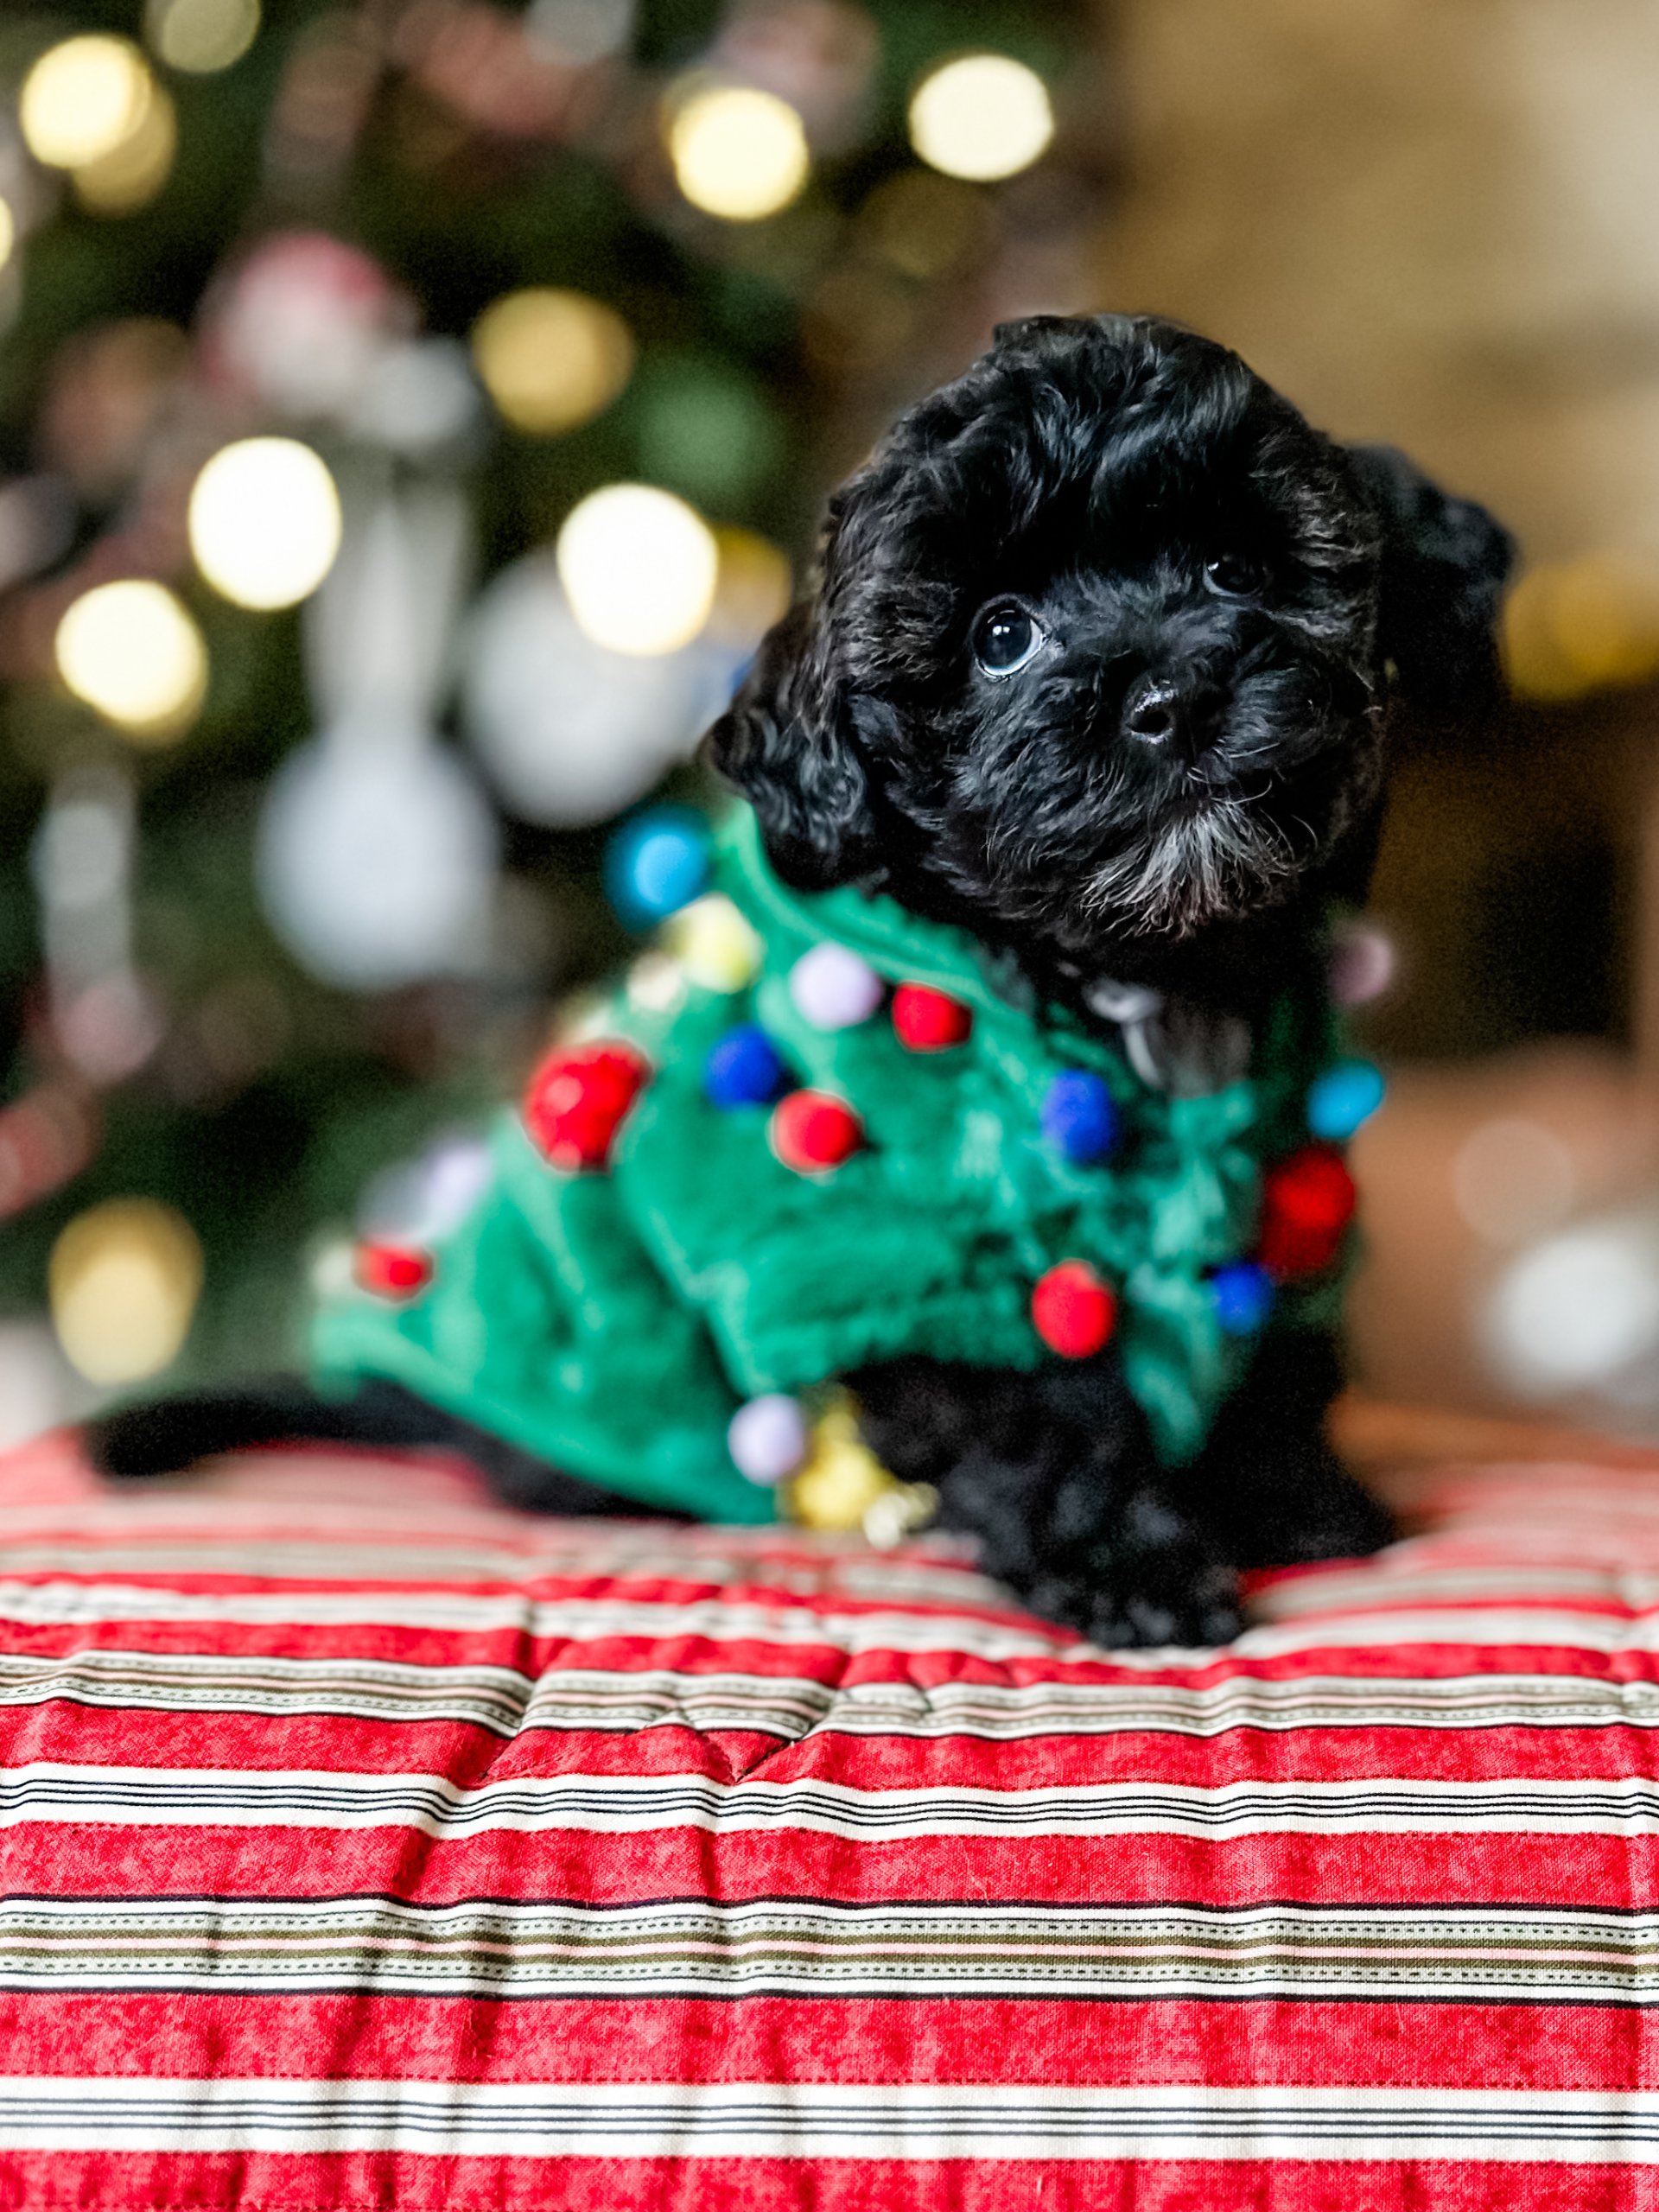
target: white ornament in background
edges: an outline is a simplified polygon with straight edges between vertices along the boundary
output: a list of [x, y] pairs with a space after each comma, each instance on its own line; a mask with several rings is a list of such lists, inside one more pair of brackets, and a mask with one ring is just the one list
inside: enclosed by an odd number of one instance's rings
[[1532, 1245], [1504, 1268], [1490, 1294], [1484, 1319], [1486, 1351], [1496, 1372], [1518, 1394], [1538, 1402], [1574, 1401], [1605, 1408], [1659, 1413], [1659, 1206], [1581, 1221]]
[[260, 892], [271, 922], [298, 959], [321, 979], [361, 991], [394, 988], [434, 976], [475, 969], [486, 956], [498, 842], [494, 816], [462, 766], [418, 721], [370, 709], [333, 727], [292, 754], [271, 782], [261, 818], [257, 859]]
[[386, 347], [372, 362], [365, 382], [356, 397], [346, 427], [358, 438], [412, 458], [423, 458], [456, 445], [477, 427], [482, 416], [482, 398], [464, 346], [451, 338], [428, 338], [403, 341]]
[[579, 626], [566, 600], [550, 551], [529, 555], [503, 572], [480, 596], [466, 638], [461, 703], [467, 734], [505, 803], [524, 820], [548, 826], [580, 827], [606, 820], [651, 789], [671, 764], [688, 757], [702, 731], [727, 702], [734, 671], [733, 656], [702, 642], [658, 658], [613, 652], [596, 644]]

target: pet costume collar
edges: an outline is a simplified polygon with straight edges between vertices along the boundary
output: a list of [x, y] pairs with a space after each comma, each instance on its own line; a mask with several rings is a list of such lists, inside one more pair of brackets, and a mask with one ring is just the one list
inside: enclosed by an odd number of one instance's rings
[[778, 1492], [740, 1471], [743, 1408], [758, 1399], [814, 1397], [839, 1374], [908, 1354], [1022, 1369], [1115, 1344], [1161, 1455], [1179, 1462], [1200, 1447], [1223, 1397], [1249, 1363], [1255, 1331], [1334, 1319], [1353, 1192], [1335, 1148], [1309, 1142], [1308, 1093], [1333, 1057], [1329, 1007], [1286, 993], [1255, 1038], [1249, 1074], [1205, 1096], [1174, 1096], [1146, 1082], [1118, 1045], [1061, 1007], [1029, 1011], [998, 995], [972, 938], [852, 887], [800, 895], [772, 874], [750, 809], [738, 805], [720, 826], [716, 889], [664, 926], [669, 954], [647, 953], [578, 1038], [562, 1040], [493, 1134], [490, 1182], [462, 1220], [419, 1253], [364, 1249], [356, 1288], [326, 1303], [315, 1325], [315, 1363], [325, 1388], [382, 1376], [570, 1472], [652, 1507], [745, 1522], [775, 1517]]

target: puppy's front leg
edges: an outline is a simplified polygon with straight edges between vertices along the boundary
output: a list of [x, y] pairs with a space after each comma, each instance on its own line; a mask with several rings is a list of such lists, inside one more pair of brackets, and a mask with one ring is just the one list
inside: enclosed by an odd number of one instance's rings
[[910, 1359], [851, 1376], [870, 1447], [901, 1479], [930, 1481], [940, 1492], [939, 1525], [976, 1536], [984, 1572], [1008, 1586], [1036, 1613], [1078, 1629], [1103, 1646], [1225, 1643], [1241, 1626], [1235, 1580], [1201, 1519], [1185, 1504], [1156, 1459], [1143, 1416], [1110, 1355], [1062, 1370], [1030, 1375]]

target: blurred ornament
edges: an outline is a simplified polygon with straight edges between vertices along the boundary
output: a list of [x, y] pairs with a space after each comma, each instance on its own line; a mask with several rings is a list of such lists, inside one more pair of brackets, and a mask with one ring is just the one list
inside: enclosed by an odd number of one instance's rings
[[1030, 1308], [1033, 1326], [1043, 1343], [1060, 1357], [1071, 1359], [1090, 1357], [1103, 1349], [1115, 1332], [1118, 1305], [1113, 1292], [1091, 1265], [1083, 1260], [1066, 1260], [1049, 1268], [1033, 1288]]
[[597, 1040], [570, 1049], [560, 1046], [540, 1063], [531, 1075], [522, 1107], [525, 1126], [534, 1143], [551, 1165], [568, 1173], [594, 1172], [606, 1168], [620, 1127], [651, 1076], [650, 1063], [631, 1045], [613, 1040]]
[[1636, 553], [1610, 550], [1529, 569], [1510, 591], [1503, 613], [1503, 641], [1509, 682], [1519, 696], [1546, 701], [1569, 699], [1600, 690], [1630, 687], [1659, 675], [1659, 565]]
[[480, 418], [480, 399], [464, 346], [452, 339], [433, 338], [391, 344], [377, 354], [346, 423], [356, 437], [415, 458], [423, 458], [463, 441]]
[[154, 53], [169, 67], [190, 74], [213, 74], [231, 67], [248, 51], [258, 33], [261, 18], [260, 0], [149, 0], [145, 11], [145, 35]]
[[45, 166], [75, 171], [114, 154], [139, 131], [158, 90], [142, 52], [125, 38], [99, 33], [73, 36], [49, 48], [28, 72], [18, 97], [18, 119], [28, 149]]
[[399, 335], [410, 313], [406, 302], [371, 257], [321, 232], [297, 232], [269, 236], [251, 251], [210, 304], [205, 341], [206, 358], [212, 372], [281, 414], [302, 420], [347, 413], [360, 403], [384, 348]]
[[471, 517], [464, 492], [454, 482], [433, 479], [406, 480], [399, 489], [365, 493], [359, 481], [347, 477], [343, 486], [341, 541], [338, 555], [304, 613], [306, 661], [314, 698], [324, 721], [340, 721], [366, 711], [434, 728], [452, 671], [454, 626], [472, 568]]
[[77, 1216], [59, 1236], [50, 1255], [48, 1276], [52, 1319], [60, 1343], [71, 1363], [87, 1380], [104, 1388], [137, 1382], [159, 1373], [176, 1357], [188, 1332], [201, 1286], [203, 1266], [200, 1246], [188, 1223], [175, 1209], [149, 1198], [109, 1200]]
[[912, 168], [888, 178], [873, 190], [858, 212], [859, 230], [881, 258], [912, 281], [925, 282], [944, 276], [984, 250], [990, 226], [985, 197], [971, 185], [929, 170]]
[[59, 671], [68, 689], [136, 742], [168, 744], [181, 735], [194, 720], [205, 696], [207, 671], [206, 646], [193, 619], [172, 591], [150, 579], [127, 579], [95, 587], [72, 602], [58, 626], [54, 646]]
[[1378, 1110], [1385, 1096], [1386, 1083], [1380, 1071], [1370, 1062], [1352, 1058], [1340, 1061], [1321, 1072], [1309, 1088], [1306, 1103], [1306, 1123], [1312, 1135], [1332, 1142], [1345, 1142]]
[[595, 417], [620, 393], [632, 372], [635, 346], [626, 325], [613, 310], [579, 292], [538, 286], [506, 294], [485, 310], [474, 325], [470, 342], [479, 376], [502, 416], [517, 429], [537, 436], [563, 433]]
[[140, 472], [174, 413], [181, 413], [190, 367], [190, 342], [181, 328], [161, 318], [135, 316], [78, 332], [53, 355], [37, 434], [44, 456], [90, 499], [105, 501]]
[[205, 579], [226, 599], [248, 609], [270, 610], [295, 605], [317, 588], [335, 560], [341, 537], [340, 504], [333, 478], [321, 457], [308, 446], [285, 437], [256, 437], [223, 447], [200, 470], [191, 493], [188, 515], [191, 550]]
[[781, 1055], [765, 1031], [757, 1025], [746, 1022], [728, 1030], [709, 1051], [704, 1066], [704, 1090], [711, 1103], [724, 1111], [773, 1103], [788, 1083], [788, 1073]]
[[949, 1049], [965, 1042], [973, 1031], [972, 1010], [962, 1001], [934, 988], [906, 982], [895, 990], [890, 1011], [893, 1027], [901, 1044], [912, 1052], [931, 1053]]
[[801, 117], [812, 144], [824, 150], [841, 150], [858, 136], [880, 47], [878, 27], [863, 8], [839, 0], [743, 0], [728, 12], [708, 57], [709, 69], [717, 78], [760, 87], [785, 101]]
[[762, 956], [761, 940], [735, 905], [722, 894], [710, 893], [693, 901], [669, 920], [663, 931], [664, 943], [688, 982], [707, 990], [729, 995], [746, 988], [760, 971]]
[[585, 67], [624, 52], [632, 35], [636, 10], [633, 0], [532, 0], [525, 19], [525, 31], [531, 43], [571, 67]]
[[947, 175], [977, 181], [1001, 181], [1028, 168], [1046, 152], [1053, 137], [1054, 118], [1044, 80], [1025, 65], [1006, 55], [982, 52], [947, 61], [925, 77], [912, 97], [907, 115], [912, 143], [918, 157]]
[[1376, 924], [1359, 919], [1339, 922], [1334, 933], [1329, 956], [1328, 984], [1333, 1001], [1341, 1007], [1354, 1007], [1373, 1002], [1386, 992], [1394, 980], [1397, 962], [1392, 941]]
[[1481, 1122], [1461, 1143], [1452, 1164], [1452, 1192], [1459, 1213], [1478, 1236], [1493, 1245], [1516, 1244], [1555, 1228], [1568, 1213], [1578, 1194], [1578, 1179], [1571, 1153], [1559, 1136], [1541, 1124], [1519, 1116], [1504, 1116]]
[[789, 970], [788, 987], [791, 1001], [803, 1020], [816, 1030], [835, 1032], [859, 1026], [872, 1017], [886, 995], [886, 985], [879, 972], [850, 949], [827, 939], [802, 954]]
[[631, 928], [645, 928], [685, 906], [706, 887], [712, 865], [711, 838], [707, 818], [691, 808], [664, 806], [646, 810], [622, 827], [612, 838], [606, 852], [605, 877], [607, 893], [620, 918]]
[[844, 1163], [861, 1147], [863, 1134], [861, 1118], [844, 1101], [821, 1091], [804, 1088], [790, 1093], [779, 1102], [769, 1122], [768, 1139], [775, 1156], [783, 1166], [802, 1175], [826, 1173]]
[[861, 1439], [852, 1402], [841, 1395], [812, 1425], [807, 1460], [790, 1482], [785, 1500], [789, 1518], [805, 1526], [827, 1532], [851, 1533], [863, 1529], [867, 1517], [888, 1493], [901, 1487]]
[[607, 651], [578, 626], [558, 581], [553, 557], [538, 552], [505, 569], [483, 593], [469, 624], [463, 678], [463, 706], [468, 735], [504, 800], [522, 819], [538, 823], [576, 828], [608, 818], [652, 788], [671, 761], [684, 757], [706, 721], [723, 702], [713, 690], [708, 661], [693, 650], [650, 658]]
[[643, 484], [615, 484], [588, 495], [570, 512], [559, 533], [555, 550], [559, 575], [576, 620], [595, 643], [617, 652], [651, 656], [671, 653], [690, 643], [702, 630], [713, 605], [719, 559], [714, 535], [695, 510], [672, 494]]
[[1217, 1268], [1211, 1279], [1211, 1288], [1217, 1325], [1227, 1336], [1241, 1337], [1253, 1334], [1264, 1325], [1276, 1300], [1276, 1289], [1271, 1275], [1260, 1264], [1239, 1261]]
[[751, 1399], [740, 1407], [728, 1427], [728, 1447], [734, 1463], [748, 1481], [770, 1487], [783, 1480], [798, 1469], [809, 1446], [805, 1419], [798, 1401], [792, 1396], [771, 1392]]
[[1547, 1239], [1512, 1262], [1493, 1289], [1483, 1321], [1486, 1348], [1493, 1366], [1511, 1389], [1529, 1398], [1543, 1401], [1567, 1394], [1604, 1392], [1630, 1376], [1644, 1379], [1650, 1396], [1659, 1346], [1659, 1222], [1649, 1211], [1583, 1224]]
[[1041, 1125], [1045, 1137], [1070, 1163], [1090, 1165], [1109, 1155], [1119, 1136], [1120, 1117], [1108, 1086], [1101, 1077], [1084, 1070], [1063, 1070], [1049, 1082], [1041, 1109]]
[[676, 181], [684, 198], [703, 212], [729, 221], [754, 221], [776, 213], [799, 196], [810, 169], [807, 139], [800, 116], [786, 101], [755, 86], [725, 85], [697, 78], [681, 86], [670, 99], [666, 137]]
[[137, 212], [157, 197], [171, 175], [177, 148], [177, 123], [172, 99], [162, 87], [155, 86], [137, 127], [117, 145], [95, 160], [79, 165], [72, 172], [75, 197], [90, 213], [106, 217], [120, 217]]
[[270, 785], [259, 826], [257, 858], [259, 890], [273, 925], [298, 960], [323, 981], [357, 990], [385, 989], [472, 966], [487, 942], [491, 892], [498, 861], [494, 816], [461, 765], [415, 720], [366, 710], [291, 753]]
[[765, 537], [747, 530], [722, 525], [715, 531], [718, 561], [715, 595], [705, 632], [710, 642], [744, 656], [751, 654], [762, 638], [789, 609], [793, 595], [791, 564], [786, 555]]

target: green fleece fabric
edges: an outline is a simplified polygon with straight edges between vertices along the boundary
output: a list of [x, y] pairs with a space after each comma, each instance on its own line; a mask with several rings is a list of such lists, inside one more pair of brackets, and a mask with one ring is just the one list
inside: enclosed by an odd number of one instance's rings
[[[858, 1364], [913, 1353], [1028, 1370], [1052, 1357], [1031, 1323], [1032, 1286], [1059, 1261], [1087, 1259], [1118, 1291], [1123, 1370], [1166, 1460], [1192, 1454], [1255, 1348], [1218, 1327], [1208, 1274], [1252, 1249], [1264, 1166], [1306, 1141], [1306, 1092], [1335, 1049], [1330, 1009], [1287, 994], [1256, 1042], [1249, 1077], [1205, 1097], [1172, 1097], [1141, 1083], [1118, 1050], [1060, 1007], [1033, 1014], [997, 995], [971, 938], [849, 887], [812, 896], [787, 891], [766, 865], [752, 813], [740, 807], [721, 826], [716, 880], [759, 933], [764, 961], [753, 984], [734, 994], [692, 988], [672, 1014], [643, 1012], [622, 987], [607, 1005], [601, 1032], [641, 1048], [655, 1071], [620, 1129], [607, 1173], [568, 1174], [545, 1162], [512, 1113], [496, 1128], [492, 1182], [467, 1219], [435, 1247], [435, 1273], [425, 1292], [404, 1304], [354, 1291], [326, 1305], [315, 1326], [318, 1378], [336, 1389], [365, 1376], [393, 1378], [473, 1423], [642, 1504], [744, 1522], [773, 1518], [774, 1493], [741, 1475], [727, 1451], [726, 1427], [738, 1403], [761, 1392], [810, 1391]], [[780, 1165], [767, 1145], [768, 1108], [716, 1109], [702, 1089], [709, 1049], [733, 1026], [753, 1020], [766, 1028], [798, 1083], [842, 1096], [863, 1119], [866, 1147], [830, 1174], [804, 1177]], [[966, 1043], [931, 1055], [904, 1048], [885, 1009], [855, 1027], [827, 1033], [803, 1019], [787, 988], [794, 962], [826, 938], [854, 950], [889, 981], [930, 984], [971, 1006], [975, 1025]], [[1122, 1128], [1113, 1154], [1097, 1165], [1072, 1165], [1044, 1137], [1039, 1115], [1049, 1083], [1068, 1068], [1095, 1071], [1109, 1084]], [[1271, 1326], [1304, 1325], [1335, 1313], [1340, 1268], [1311, 1287], [1281, 1292]]]

